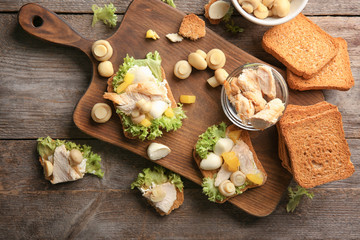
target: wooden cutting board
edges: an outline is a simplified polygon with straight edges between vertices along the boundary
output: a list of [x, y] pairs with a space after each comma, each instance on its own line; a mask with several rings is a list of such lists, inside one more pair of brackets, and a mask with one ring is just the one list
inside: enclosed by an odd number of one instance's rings
[[[201, 185], [201, 175], [192, 157], [192, 152], [199, 135], [212, 125], [224, 121], [229, 123], [222, 110], [220, 102], [220, 87], [213, 89], [205, 81], [215, 73], [211, 70], [199, 71], [195, 70], [187, 80], [179, 80], [173, 74], [173, 67], [176, 62], [183, 59], [187, 59], [188, 54], [198, 49], [202, 49], [206, 52], [214, 48], [223, 50], [227, 58], [225, 69], [230, 72], [241, 65], [248, 62], [263, 62], [248, 54], [208, 29], [205, 37], [197, 41], [184, 40], [180, 43], [172, 43], [166, 39], [165, 35], [169, 33], [176, 33], [185, 14], [157, 0], [134, 0], [130, 5], [116, 33], [108, 39], [114, 50], [114, 54], [110, 60], [116, 69], [121, 65], [126, 54], [143, 59], [148, 52], [159, 51], [163, 60], [162, 64], [176, 100], [183, 94], [196, 95], [197, 99], [195, 104], [183, 106], [188, 118], [184, 120], [182, 128], [175, 132], [165, 133], [163, 137], [154, 140], [170, 147], [172, 151], [167, 157], [155, 162]], [[115, 113], [107, 124], [97, 124], [91, 120], [90, 114], [93, 104], [100, 102], [112, 104], [101, 97], [106, 89], [106, 79], [98, 75], [97, 70], [98, 62], [91, 56], [91, 46], [94, 41], [83, 38], [55, 14], [36, 4], [27, 4], [21, 8], [18, 18], [20, 24], [27, 32], [44, 40], [77, 48], [83, 51], [91, 60], [93, 67], [93, 73], [92, 80], [86, 92], [77, 105], [73, 117], [76, 126], [86, 133], [94, 137], [126, 149], [147, 159], [146, 150], [151, 141], [130, 140], [124, 137], [118, 116]], [[258, 216], [265, 216], [271, 213], [276, 207], [293, 176], [281, 167], [277, 152], [277, 135], [275, 126], [265, 131], [251, 133], [254, 148], [268, 175], [268, 179], [265, 185], [259, 188], [252, 189], [237, 197], [230, 200], [231, 203], [251, 214]], [[302, 93], [290, 91], [290, 102], [302, 105], [308, 105], [323, 100], [322, 92], [316, 91]], [[145, 39], [145, 34], [148, 29], [153, 29], [160, 35], [161, 39], [156, 41]]]

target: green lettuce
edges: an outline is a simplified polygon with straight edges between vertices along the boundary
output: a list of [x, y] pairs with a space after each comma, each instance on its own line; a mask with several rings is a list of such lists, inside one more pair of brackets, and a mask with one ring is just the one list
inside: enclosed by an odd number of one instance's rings
[[107, 5], [105, 3], [103, 8], [98, 6], [95, 4], [92, 5], [92, 10], [94, 14], [93, 17], [92, 26], [93, 28], [98, 21], [103, 21], [104, 23], [105, 24], [110, 27], [115, 27], [117, 22], [118, 17], [117, 16], [115, 13], [116, 11], [116, 7], [111, 3]]
[[308, 190], [300, 186], [297, 186], [297, 190], [293, 190], [290, 186], [288, 189], [289, 197], [289, 201], [286, 207], [287, 212], [293, 212], [296, 208], [300, 202], [301, 199], [303, 195], [305, 195], [309, 198], [312, 199], [314, 195], [314, 194], [307, 191]]
[[199, 155], [201, 159], [205, 159], [207, 157], [208, 153], [213, 151], [213, 148], [218, 140], [225, 137], [226, 135], [226, 131], [227, 125], [223, 122], [218, 125], [214, 125], [208, 128], [204, 133], [199, 136], [199, 139], [196, 144], [196, 151], [198, 155]]
[[49, 156], [54, 154], [55, 148], [64, 145], [67, 150], [78, 149], [83, 155], [83, 157], [87, 159], [86, 164], [86, 173], [93, 174], [101, 178], [103, 177], [104, 173], [101, 167], [101, 158], [98, 154], [91, 152], [91, 146], [86, 145], [82, 145], [67, 141], [63, 140], [58, 140], [60, 139], [55, 140], [51, 139], [49, 136], [45, 138], [38, 138], [37, 141], [38, 142], [37, 149], [39, 154], [43, 159], [47, 159]]
[[[202, 186], [203, 188], [203, 192], [207, 197], [208, 195], [208, 200], [214, 202], [220, 202], [226, 199], [227, 197], [221, 194], [218, 188], [219, 187], [215, 187], [215, 180], [217, 175], [216, 172], [213, 176], [213, 178], [207, 177], [208, 178], [203, 178]], [[238, 195], [243, 193], [243, 191], [242, 190], [250, 183], [246, 182], [243, 185], [235, 187], [235, 193]]]
[[160, 166], [154, 166], [153, 171], [149, 168], [143, 169], [143, 172], [138, 174], [138, 176], [136, 180], [131, 184], [131, 189], [134, 189], [135, 187], [139, 188], [148, 189], [152, 184], [153, 183], [157, 185], [163, 184], [164, 183], [169, 182], [175, 185], [175, 187], [179, 189], [181, 193], [183, 189], [183, 183], [179, 175], [176, 174]]
[[141, 140], [153, 140], [157, 137], [163, 136], [163, 129], [167, 132], [171, 131], [175, 131], [179, 129], [182, 125], [182, 119], [185, 119], [186, 117], [181, 104], [177, 104], [179, 106], [173, 109], [174, 113], [174, 117], [170, 118], [164, 115], [159, 118], [151, 120], [151, 124], [150, 127], [145, 127], [141, 125], [135, 124], [132, 122], [131, 117], [122, 112], [121, 110], [117, 109], [116, 112], [121, 115], [122, 123], [124, 130], [132, 135], [137, 137]]
[[130, 68], [136, 65], [139, 66], [145, 66], [149, 67], [150, 70], [157, 80], [157, 81], [162, 82], [163, 80], [162, 76], [161, 63], [162, 60], [160, 55], [159, 52], [155, 51], [154, 53], [150, 52], [146, 55], [146, 59], [135, 59], [127, 54], [122, 65], [120, 65], [119, 69], [113, 79], [113, 84], [114, 92], [116, 92], [117, 88], [124, 80], [124, 78], [126, 74]]
[[164, 2], [171, 6], [171, 7], [176, 8], [176, 6], [173, 0], [161, 0]]

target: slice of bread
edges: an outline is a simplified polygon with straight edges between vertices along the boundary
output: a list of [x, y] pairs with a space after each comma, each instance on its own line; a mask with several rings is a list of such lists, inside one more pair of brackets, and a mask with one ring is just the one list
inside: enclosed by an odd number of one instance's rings
[[[165, 85], [167, 89], [167, 97], [170, 99], [171, 103], [171, 107], [174, 108], [177, 106], [176, 102], [173, 95], [170, 87], [167, 81]], [[107, 92], [114, 92], [113, 84], [113, 77], [117, 74], [115, 74], [107, 80]], [[123, 132], [125, 137], [131, 139], [136, 139], [139, 137], [131, 135], [130, 133], [125, 130], [124, 126], [122, 126]], [[161, 66], [162, 76], [163, 80], [166, 80], [166, 77], [164, 69]], [[121, 121], [120, 121], [122, 125], [122, 118], [120, 114], [118, 114], [119, 117]], [[113, 104], [116, 110], [116, 105], [114, 102]]]
[[292, 173], [291, 163], [287, 147], [285, 143], [283, 134], [281, 128], [284, 124], [289, 123], [303, 119], [315, 115], [319, 114], [327, 110], [337, 108], [336, 106], [329, 103], [325, 101], [323, 101], [316, 104], [308, 106], [304, 106], [289, 104], [286, 109], [282, 117], [277, 124], [278, 136], [278, 147], [279, 157], [282, 161], [282, 166], [286, 169], [291, 173]]
[[296, 75], [287, 68], [287, 81], [290, 88], [301, 91], [310, 90], [328, 89], [332, 89], [346, 91], [354, 86], [354, 78], [353, 78], [350, 66], [350, 61], [347, 49], [347, 44], [345, 40], [341, 38], [335, 38], [335, 40], [339, 46], [339, 50], [337, 55], [318, 73], [313, 77], [309, 79], [305, 79]]
[[329, 182], [344, 179], [351, 176], [354, 171], [354, 167], [350, 160], [350, 152], [343, 129], [341, 113], [336, 108], [332, 108], [318, 114], [300, 120], [287, 123], [280, 127], [284, 137], [285, 143], [288, 149], [294, 178], [299, 185], [305, 188], [311, 188]]
[[309, 79], [322, 69], [338, 52], [338, 47], [334, 39], [328, 34], [302, 14], [300, 13], [297, 17], [286, 23], [275, 26], [267, 31], [265, 33], [262, 40], [262, 45], [265, 51], [271, 54], [281, 62], [294, 73], [299, 76]]
[[221, 21], [221, 19], [211, 19], [209, 15], [209, 9], [211, 5], [217, 1], [219, 0], [209, 0], [209, 2], [204, 6], [205, 12], [204, 16], [208, 19], [211, 24], [219, 24]]
[[[248, 146], [253, 155], [254, 159], [254, 161], [259, 171], [263, 173], [264, 179], [262, 185], [257, 185], [253, 184], [247, 185], [243, 190], [242, 188], [242, 192], [245, 192], [247, 189], [257, 187], [264, 185], [267, 179], [267, 174], [265, 170], [257, 156], [255, 151], [252, 145], [251, 140], [249, 134], [246, 130], [243, 130], [234, 125], [229, 125], [226, 130], [226, 134], [227, 134], [232, 131], [241, 130], [241, 134], [239, 139], [240, 139], [245, 142]], [[193, 157], [197, 165], [198, 165], [199, 169], [202, 174], [204, 178], [213, 178], [214, 174], [218, 172], [220, 170], [204, 170], [200, 168], [200, 163], [202, 159], [200, 157], [196, 152], [196, 147], [194, 147], [193, 153]], [[236, 197], [238, 195], [233, 195], [235, 196], [228, 197], [222, 201], [217, 201], [217, 203], [223, 203], [227, 201], [229, 199], [233, 197]]]
[[180, 191], [177, 187], [176, 190], [177, 194], [176, 197], [177, 197], [169, 211], [166, 213], [164, 212], [160, 209], [155, 206], [154, 202], [150, 201], [152, 200], [147, 199], [147, 202], [153, 207], [154, 207], [157, 212], [162, 216], [168, 215], [174, 210], [178, 208], [183, 204], [184, 200], [184, 189], [181, 193]]
[[184, 17], [181, 23], [180, 28], [178, 33], [182, 36], [190, 39], [195, 41], [196, 40], [205, 36], [206, 35], [205, 22], [197, 16], [194, 14], [189, 14]]

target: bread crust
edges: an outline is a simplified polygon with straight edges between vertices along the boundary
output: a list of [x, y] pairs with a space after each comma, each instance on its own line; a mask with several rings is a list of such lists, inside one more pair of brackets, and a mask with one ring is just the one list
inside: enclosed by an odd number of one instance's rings
[[178, 34], [184, 37], [189, 38], [194, 41], [205, 36], [206, 34], [205, 22], [197, 16], [196, 15], [192, 13], [193, 14], [185, 15], [183, 19], [180, 26]]
[[[333, 38], [301, 13], [292, 20], [288, 22], [274, 27], [265, 32], [262, 41], [262, 45], [265, 51], [272, 55], [286, 66], [290, 71], [303, 78], [308, 79], [312, 77], [324, 67], [329, 61], [335, 57], [338, 51], [338, 47], [334, 38]], [[294, 55], [294, 52], [290, 52], [290, 49], [295, 49], [302, 48], [302, 46], [314, 46], [314, 50], [316, 50], [316, 54], [304, 53], [305, 56]], [[299, 62], [299, 57], [304, 57], [304, 64], [301, 66], [296, 66]], [[288, 40], [290, 45], [284, 44], [280, 44], [276, 41], [280, 39], [283, 41]], [[316, 36], [316, 40], [311, 41], [314, 37]], [[295, 44], [300, 42], [300, 46]], [[320, 59], [314, 59], [313, 57], [316, 57]], [[327, 54], [323, 56], [318, 56], [319, 55]], [[317, 49], [319, 48], [326, 48], [324, 49]]]
[[[170, 99], [171, 103], [171, 107], [174, 108], [177, 106], [175, 99], [173, 95], [170, 87], [166, 79], [166, 77], [164, 69], [161, 66], [162, 76], [163, 80], [166, 80], [166, 82], [165, 86], [167, 90], [167, 97]], [[122, 124], [122, 118], [120, 114], [118, 114], [121, 124], [124, 136], [127, 138], [132, 139], [138, 139], [138, 137], [136, 136], [131, 135], [129, 132], [127, 132]], [[113, 78], [117, 75], [115, 74], [109, 78], [107, 82], [107, 92], [114, 92], [112, 82], [113, 84]], [[114, 108], [116, 109], [116, 105], [117, 104], [113, 103]]]
[[[226, 130], [226, 134], [227, 134], [231, 131], [240, 130], [242, 131], [240, 137], [240, 139], [244, 141], [249, 147], [254, 157], [254, 160], [256, 165], [259, 170], [263, 173], [264, 179], [263, 183], [260, 185], [249, 185], [242, 189], [242, 192], [245, 192], [247, 189], [261, 186], [265, 184], [267, 179], [267, 174], [256, 154], [256, 153], [252, 145], [251, 140], [249, 134], [246, 130], [243, 130], [234, 125], [229, 125]], [[218, 172], [218, 168], [217, 170], [202, 170], [200, 167], [200, 163], [202, 159], [200, 157], [196, 152], [196, 146], [194, 146], [193, 153], [193, 157], [198, 167], [204, 178], [208, 177], [213, 179], [213, 175]], [[223, 203], [230, 199], [231, 198], [238, 196], [239, 195], [235, 195], [228, 197], [222, 201], [215, 201], [218, 203]]]

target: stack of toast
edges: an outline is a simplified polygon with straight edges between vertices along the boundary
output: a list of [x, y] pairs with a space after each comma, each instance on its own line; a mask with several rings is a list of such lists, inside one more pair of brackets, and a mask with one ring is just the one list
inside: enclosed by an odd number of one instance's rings
[[290, 88], [301, 91], [310, 90], [329, 89], [333, 89], [345, 91], [350, 89], [354, 84], [354, 80], [351, 72], [346, 40], [339, 38], [334, 38], [324, 31], [301, 13], [289, 22], [276, 26], [268, 30], [263, 36], [262, 45], [265, 50], [276, 58], [287, 67], [287, 81]]
[[337, 107], [325, 101], [309, 106], [288, 105], [286, 110], [283, 116], [277, 124], [279, 138], [279, 156], [282, 161], [282, 165], [293, 174], [295, 180], [301, 186], [305, 188], [311, 188], [325, 183], [350, 177], [354, 172], [354, 167], [350, 159], [350, 151], [346, 141], [342, 123], [342, 117]]

